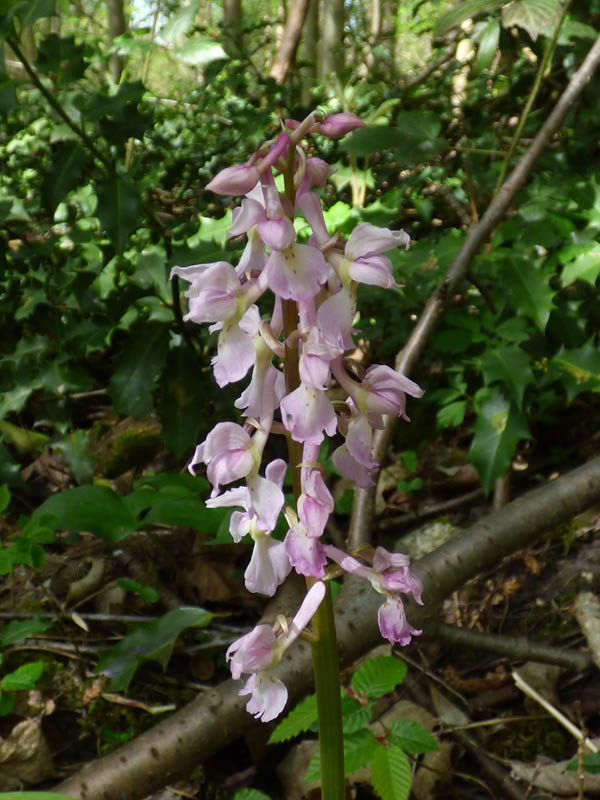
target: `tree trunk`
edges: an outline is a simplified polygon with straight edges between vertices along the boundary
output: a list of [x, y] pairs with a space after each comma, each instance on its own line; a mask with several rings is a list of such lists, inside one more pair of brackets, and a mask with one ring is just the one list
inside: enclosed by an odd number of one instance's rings
[[[115, 38], [127, 32], [127, 23], [124, 10], [124, 4], [123, 0], [107, 0], [107, 10], [109, 34], [109, 41], [111, 45]], [[115, 83], [119, 83], [122, 75], [124, 64], [123, 57], [112, 53], [109, 60], [109, 69], [112, 77]]]
[[240, 58], [243, 53], [243, 17], [241, 0], [223, 0], [223, 48], [230, 57], [235, 58]]
[[309, 0], [309, 3], [303, 29], [299, 52], [301, 85], [301, 103], [306, 108], [311, 108], [313, 101], [312, 91], [316, 84], [317, 78], [319, 29], [319, 0]]
[[321, 6], [321, 13], [320, 17], [321, 25], [319, 77], [324, 78], [333, 73], [340, 77], [344, 67], [344, 23], [345, 17], [344, 0], [323, 0]]
[[269, 75], [279, 84], [283, 84], [295, 60], [295, 56], [308, 8], [309, 0], [294, 0], [289, 9], [281, 42]]

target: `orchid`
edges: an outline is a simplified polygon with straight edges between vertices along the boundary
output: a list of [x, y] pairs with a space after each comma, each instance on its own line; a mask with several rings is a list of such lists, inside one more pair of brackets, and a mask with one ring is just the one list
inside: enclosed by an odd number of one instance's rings
[[[417, 384], [388, 365], [349, 366], [346, 355], [355, 348], [353, 333], [359, 282], [391, 290], [397, 285], [388, 251], [410, 245], [407, 233], [360, 222], [347, 239], [327, 227], [319, 195], [312, 189], [324, 186], [334, 170], [324, 161], [305, 155], [302, 138], [312, 133], [335, 139], [365, 125], [356, 115], [344, 112], [327, 115], [315, 111], [302, 121], [285, 120], [285, 129], [242, 164], [225, 167], [206, 188], [224, 195], [242, 195], [241, 205], [234, 210], [229, 238], [248, 237], [236, 266], [225, 261], [173, 268], [171, 275], [188, 282], [186, 322], [211, 323], [211, 331], [218, 332], [217, 352], [211, 363], [218, 386], [240, 381], [251, 371], [251, 378], [235, 402], [244, 422], [220, 421], [197, 447], [189, 466], [193, 473], [203, 464], [213, 489], [207, 507], [233, 509], [228, 527], [234, 542], [253, 541], [252, 554], [244, 575], [247, 590], [272, 597], [292, 569], [307, 578], [308, 592], [290, 624], [280, 619], [275, 627], [263, 624], [231, 644], [226, 654], [234, 680], [248, 675], [239, 694], [249, 697], [246, 710], [263, 721], [273, 720], [284, 709], [288, 691], [274, 671], [282, 656], [317, 614], [319, 636], [334, 636], [330, 602], [322, 603], [334, 566], [366, 580], [385, 598], [377, 616], [381, 632], [389, 641], [405, 644], [421, 632], [407, 621], [401, 595], [409, 595], [422, 604], [420, 579], [411, 571], [408, 557], [377, 546], [370, 565], [327, 543], [328, 521], [335, 507], [319, 458], [319, 449], [325, 438], [343, 437], [331, 456], [334, 466], [359, 488], [373, 486], [379, 465], [373, 453], [373, 432], [383, 427], [386, 414], [406, 419], [406, 397], [420, 398], [423, 393]], [[284, 495], [284, 479], [288, 466], [281, 457], [263, 462], [269, 436], [283, 433], [287, 439], [294, 501]], [[301, 213], [312, 231], [308, 240], [297, 241], [295, 214]], [[261, 313], [261, 298], [269, 289], [274, 296], [270, 318]], [[289, 527], [283, 541], [278, 536], [278, 524], [282, 513]], [[329, 391], [336, 385], [346, 396], [333, 401]], [[275, 173], [283, 174], [283, 192]]]

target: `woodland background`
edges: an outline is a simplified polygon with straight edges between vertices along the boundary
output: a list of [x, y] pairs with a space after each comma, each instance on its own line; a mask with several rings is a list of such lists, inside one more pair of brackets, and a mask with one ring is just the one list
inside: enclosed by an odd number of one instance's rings
[[[600, 727], [594, 643], [589, 637], [600, 570], [597, 530], [600, 363], [600, 239], [600, 155], [599, 0], [487, 0], [391, 2], [387, 0], [168, 2], [1, 0], [0, 15], [0, 502], [3, 547], [0, 551], [0, 789], [57, 786], [71, 796], [102, 797], [106, 784], [134, 799], [183, 777], [178, 790], [191, 797], [231, 796], [241, 786], [291, 798], [274, 768], [291, 746], [266, 747], [269, 731], [256, 730], [227, 679], [224, 648], [257, 620], [266, 605], [242, 588], [247, 549], [232, 546], [225, 513], [206, 509], [207, 481], [185, 474], [185, 462], [216, 421], [231, 419], [235, 391], [216, 389], [209, 366], [215, 339], [204, 328], [183, 323], [185, 308], [177, 281], [168, 282], [170, 267], [238, 258], [244, 243], [226, 238], [234, 202], [203, 190], [219, 169], [244, 161], [289, 118], [300, 119], [315, 107], [356, 113], [368, 126], [337, 141], [314, 137], [313, 152], [338, 167], [323, 195], [329, 229], [348, 235], [359, 221], [408, 230], [414, 244], [392, 256], [399, 289], [360, 288], [360, 359], [403, 367], [427, 392], [408, 409], [413, 422], [385, 431], [377, 446], [385, 463], [375, 496], [346, 485], [324, 453], [337, 503], [329, 534], [339, 544], [378, 543], [413, 554], [426, 586], [423, 640], [408, 652], [411, 699], [428, 706], [445, 755], [423, 797], [554, 796], [556, 780], [544, 796], [535, 759], [571, 760], [578, 745], [537, 706], [525, 706], [509, 675], [512, 663], [557, 661], [563, 666], [547, 678], [549, 696], [593, 735]], [[342, 655], [346, 667], [375, 643], [373, 600], [354, 592], [358, 633], [340, 622]], [[505, 711], [522, 721], [491, 726], [485, 740], [453, 729], [461, 724], [426, 694], [431, 682], [449, 692], [463, 716], [491, 720]], [[169, 743], [172, 726], [154, 727], [178, 707], [188, 727], [182, 744], [152, 768], [152, 738]], [[311, 687], [305, 651], [298, 647], [296, 700]], [[511, 788], [517, 761], [531, 769]], [[373, 796], [368, 777], [360, 776], [360, 796]], [[583, 796], [583, 778], [579, 782], [562, 793]], [[78, 769], [91, 764], [86, 793]], [[294, 608], [285, 592], [276, 609]], [[459, 630], [461, 646], [443, 644]]]

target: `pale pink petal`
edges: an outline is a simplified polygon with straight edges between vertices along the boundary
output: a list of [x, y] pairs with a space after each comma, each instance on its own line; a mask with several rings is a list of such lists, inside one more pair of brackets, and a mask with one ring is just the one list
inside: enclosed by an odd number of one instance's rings
[[258, 222], [257, 227], [258, 233], [265, 244], [272, 250], [277, 250], [282, 251], [289, 247], [294, 241], [296, 237], [295, 228], [288, 218], [279, 218], [270, 219], [265, 217]]
[[343, 286], [339, 291], [329, 297], [319, 306], [317, 314], [318, 325], [323, 336], [326, 341], [341, 352], [353, 348], [354, 344], [352, 337], [352, 327], [355, 310], [353, 298]]
[[279, 158], [286, 153], [289, 145], [289, 134], [283, 130], [278, 136], [273, 145], [265, 157], [260, 162], [260, 171], [262, 172], [267, 168], [274, 165]]
[[321, 134], [329, 138], [336, 139], [342, 137], [347, 133], [356, 129], [365, 127], [365, 123], [355, 115], [349, 112], [341, 112], [330, 115], [317, 125], [317, 131]]
[[284, 504], [284, 496], [280, 487], [272, 481], [255, 474], [248, 482], [248, 490], [250, 497], [252, 506], [257, 516], [257, 527], [264, 532], [270, 532], [275, 528], [279, 515]]
[[321, 247], [331, 240], [331, 237], [328, 231], [325, 223], [320, 199], [312, 192], [306, 192], [297, 199], [297, 204], [316, 237], [318, 243]]
[[373, 430], [367, 419], [362, 414], [354, 417], [350, 420], [346, 437], [346, 446], [350, 455], [370, 473], [377, 469], [378, 463], [374, 458], [372, 454], [372, 444]]
[[233, 679], [237, 680], [244, 673], [253, 673], [268, 669], [273, 663], [275, 656], [276, 639], [271, 626], [262, 624], [256, 627], [247, 634], [234, 641], [226, 651], [226, 659], [230, 664], [230, 668]]
[[262, 219], [265, 217], [265, 211], [263, 206], [256, 200], [249, 198], [244, 198], [240, 207], [235, 208], [232, 215], [232, 227], [228, 230], [227, 235], [230, 238], [242, 235], [246, 233]]
[[319, 292], [321, 284], [326, 281], [328, 269], [324, 258], [320, 250], [309, 245], [294, 244], [284, 250], [272, 252], [265, 266], [265, 270], [269, 286], [275, 294], [283, 299], [290, 299], [300, 302], [306, 302], [310, 300]]
[[325, 545], [324, 550], [327, 557], [334, 561], [346, 572], [353, 575], [370, 580], [373, 573], [373, 569], [365, 565], [357, 559], [349, 555], [340, 549], [332, 545]]
[[371, 476], [371, 471], [367, 469], [364, 465], [358, 462], [350, 453], [345, 443], [334, 451], [332, 458], [333, 463], [342, 475], [354, 483], [360, 488], [368, 488], [374, 486], [375, 484]]
[[211, 361], [215, 378], [219, 386], [222, 387], [231, 382], [235, 382], [242, 379], [254, 364], [256, 353], [253, 341], [241, 328], [239, 323], [231, 322], [224, 325], [218, 340], [218, 353]]
[[333, 436], [337, 427], [337, 418], [332, 405], [325, 392], [301, 384], [298, 388], [283, 398], [280, 404], [283, 424], [290, 433], [293, 440], [310, 444], [321, 444], [324, 430], [328, 436]]
[[271, 537], [267, 534], [259, 533], [255, 538], [255, 542], [251, 559], [244, 574], [246, 588], [251, 592], [263, 594], [272, 597], [281, 583], [285, 580], [291, 569], [290, 561], [284, 543]]
[[334, 502], [319, 470], [315, 469], [310, 471], [306, 479], [302, 480], [302, 493], [298, 500], [298, 517], [305, 527], [309, 536], [318, 537], [322, 535], [328, 519], [334, 508]]
[[297, 637], [306, 627], [314, 615], [321, 603], [326, 593], [326, 588], [324, 583], [317, 581], [311, 587], [306, 594], [302, 603], [292, 621], [286, 640], [286, 649], [290, 646]]
[[393, 644], [398, 643], [403, 646], [410, 644], [412, 636], [420, 635], [423, 631], [413, 628], [407, 621], [402, 601], [398, 598], [388, 598], [384, 604], [379, 608], [378, 615], [378, 622], [381, 634], [385, 638]]
[[290, 528], [284, 541], [287, 554], [292, 565], [297, 573], [310, 577], [323, 578], [325, 574], [324, 568], [327, 560], [324, 550], [318, 539], [309, 536], [301, 523]]
[[240, 195], [247, 194], [256, 184], [260, 177], [259, 169], [254, 165], [245, 164], [228, 167], [222, 170], [207, 184], [206, 189], [218, 194], [227, 195]]
[[355, 260], [349, 265], [349, 275], [355, 281], [388, 289], [397, 286], [397, 284], [393, 276], [393, 269], [391, 261], [385, 256], [376, 255]]
[[284, 684], [269, 673], [260, 673], [252, 674], [239, 694], [252, 696], [246, 706], [246, 710], [256, 718], [264, 722], [269, 722], [276, 718], [283, 710], [287, 701], [287, 690]]
[[407, 248], [410, 242], [410, 237], [403, 230], [393, 231], [387, 228], [380, 228], [369, 223], [360, 223], [354, 228], [345, 248], [344, 254], [348, 260], [353, 261], [362, 257], [376, 255], [400, 247]]

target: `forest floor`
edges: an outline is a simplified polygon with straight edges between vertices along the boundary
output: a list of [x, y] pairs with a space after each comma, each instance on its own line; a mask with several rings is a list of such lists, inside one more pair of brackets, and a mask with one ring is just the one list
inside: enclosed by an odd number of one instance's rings
[[[254, 626], [265, 603], [244, 589], [243, 572], [249, 551], [244, 546], [214, 543], [210, 536], [183, 526], [149, 525], [115, 544], [83, 531], [63, 531], [45, 549], [45, 556], [36, 568], [18, 563], [0, 579], [0, 638], [3, 673], [22, 677], [1, 685], [0, 702], [0, 789], [49, 788], [84, 764], [118, 747], [229, 675], [224, 656], [227, 645]], [[394, 693], [378, 701], [377, 713], [388, 727], [395, 718], [411, 718], [438, 737], [439, 750], [413, 759], [413, 798], [589, 797], [600, 793], [600, 776], [587, 774], [583, 795], [582, 770], [568, 771], [565, 766], [578, 754], [578, 742], [553, 713], [555, 709], [592, 739], [600, 734], [600, 679], [582, 629], [587, 612], [582, 604], [600, 584], [600, 509], [592, 509], [534, 545], [513, 554], [448, 597], [440, 610], [440, 620], [463, 634], [454, 642], [446, 629], [414, 639], [410, 646], [392, 651], [408, 664], [408, 677]], [[476, 473], [457, 448], [436, 442], [420, 453], [417, 465], [410, 456], [398, 457], [382, 473], [378, 494], [377, 541], [417, 559], [492, 510], [492, 499], [483, 498]], [[165, 789], [159, 797], [227, 797], [246, 785], [258, 788], [273, 798], [318, 797], [318, 789], [298, 779], [314, 748], [314, 735], [301, 743], [267, 746], [273, 723], [213, 757], [184, 782]], [[44, 449], [26, 470], [41, 496], [73, 484], [58, 453]], [[557, 467], [540, 461], [533, 469], [523, 453], [515, 463], [510, 498], [553, 476]], [[142, 473], [172, 469], [167, 457], [155, 450], [147, 463], [134, 465], [110, 483], [124, 495]], [[347, 485], [334, 485], [338, 505], [329, 530], [333, 540], [342, 545], [350, 506]], [[364, 769], [352, 777], [353, 797], [374, 797]], [[3, 520], [5, 545], [25, 524], [13, 512]], [[526, 695], [515, 683], [514, 671], [545, 699], [546, 707]], [[562, 664], [539, 661], [535, 645], [553, 646]], [[211, 612], [209, 620], [173, 615], [179, 608], [201, 607]], [[503, 638], [505, 652], [482, 640], [481, 633]], [[12, 499], [26, 511], [24, 498], [16, 491]], [[143, 623], [132, 636], [132, 624]]]

